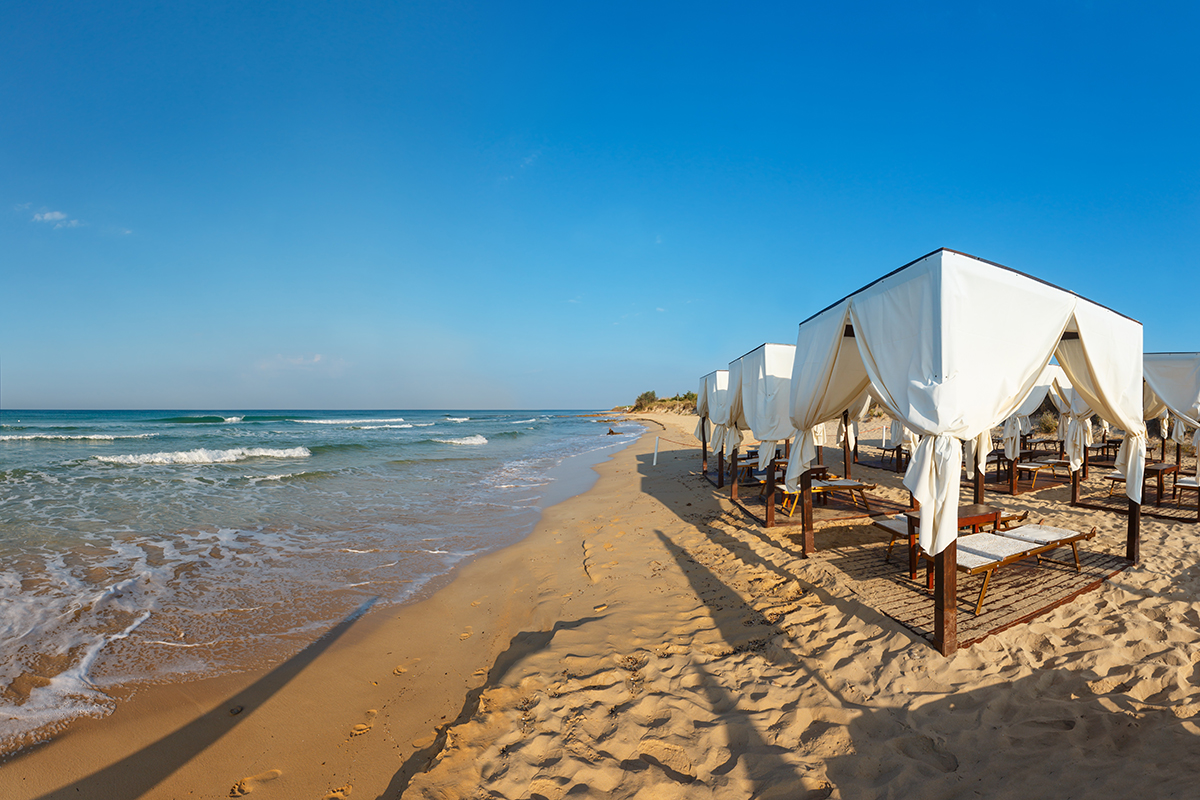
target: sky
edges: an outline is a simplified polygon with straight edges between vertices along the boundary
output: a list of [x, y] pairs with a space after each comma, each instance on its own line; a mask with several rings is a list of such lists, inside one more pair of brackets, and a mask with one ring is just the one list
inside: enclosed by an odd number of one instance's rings
[[[966, 252], [1057, 284], [1143, 322], [1146, 351], [1200, 351], [1195, 279], [1200, 269], [1200, 6], [1189, 3], [818, 3], [303, 2], [6, 4], [0, 31], [0, 408], [205, 409], [609, 408], [651, 389], [663, 397], [696, 389], [698, 378], [766, 342], [795, 342], [798, 322], [878, 277], [942, 246]], [[996, 309], [997, 337], [1021, 310]]]

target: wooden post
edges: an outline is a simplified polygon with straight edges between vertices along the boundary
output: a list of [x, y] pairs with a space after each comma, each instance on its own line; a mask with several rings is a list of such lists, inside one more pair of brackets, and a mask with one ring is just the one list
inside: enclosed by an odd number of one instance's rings
[[845, 430], [843, 440], [844, 479], [852, 479], [851, 470], [852, 459], [849, 441], [851, 433], [848, 411], [843, 411], [843, 423]]
[[1079, 501], [1080, 477], [1080, 473], [1078, 469], [1071, 472], [1071, 494], [1070, 505], [1077, 505]]
[[[1017, 477], [1016, 460], [1009, 461], [1009, 476], [1010, 494], [1015, 497], [1017, 494]], [[1018, 454], [1017, 459], [1021, 456]]]
[[1140, 554], [1139, 550], [1140, 540], [1141, 504], [1129, 499], [1127, 546], [1126, 558], [1135, 565], [1139, 562]]
[[985, 479], [983, 457], [981, 453], [977, 459], [977, 463], [974, 482], [974, 503], [981, 504], [985, 502], [985, 486], [984, 488]]
[[701, 434], [702, 456], [702, 474], [707, 476], [708, 466], [707, 428], [707, 417], [701, 417]]
[[774, 526], [775, 522], [775, 508], [776, 486], [775, 480], [776, 470], [776, 459], [773, 457], [770, 462], [766, 482], [766, 496], [765, 527], [770, 528]]
[[731, 483], [731, 498], [734, 502], [738, 502], [739, 474], [739, 449], [736, 445], [732, 451], [730, 463]]
[[801, 493], [802, 511], [802, 528], [803, 536], [802, 555], [807, 558], [815, 551], [815, 527], [813, 515], [813, 506], [811, 485], [815, 471], [810, 469], [801, 474], [799, 488]]
[[725, 463], [724, 456], [724, 448], [722, 447], [717, 454], [717, 470], [718, 468], [717, 485], [718, 488], [723, 488], [724, 484]]
[[934, 556], [935, 583], [934, 587], [935, 619], [934, 645], [940, 654], [947, 656], [954, 654], [957, 650], [956, 587], [957, 580], [956, 557], [956, 542], [952, 540], [946, 549]]

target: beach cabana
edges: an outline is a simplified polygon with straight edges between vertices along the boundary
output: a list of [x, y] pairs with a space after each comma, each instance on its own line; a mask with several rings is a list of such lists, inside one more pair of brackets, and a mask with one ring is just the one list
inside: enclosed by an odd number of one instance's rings
[[796, 433], [791, 423], [789, 410], [791, 373], [794, 362], [795, 345], [766, 343], [751, 351], [730, 365], [730, 376], [737, 375], [737, 382], [740, 388], [738, 407], [750, 433], [760, 442], [757, 467], [767, 473], [765, 525], [770, 528], [774, 523], [774, 495], [775, 454], [778, 443], [788, 441]]
[[[1051, 358], [1056, 358], [1084, 403], [1128, 432], [1116, 461], [1129, 478], [1126, 485], [1131, 511], [1127, 556], [1135, 562], [1146, 438], [1142, 415], [1142, 325], [1070, 292], [1005, 267], [943, 248], [909, 263], [800, 323], [791, 388], [791, 420], [800, 433], [799, 450], [810, 452], [812, 427], [836, 418], [867, 389], [888, 412], [920, 437], [903, 482], [920, 506], [919, 546], [933, 557], [935, 573], [935, 647], [947, 654], [957, 649], [956, 607], [958, 510], [963, 441], [980, 439], [1020, 408]], [[993, 317], [996, 308], [1021, 309], [1023, 324], [1007, 328], [1000, 348], [990, 328], [980, 322]], [[788, 489], [794, 490], [800, 478], [802, 459], [791, 459], [787, 476]], [[810, 532], [805, 532], [806, 553], [811, 551]]]

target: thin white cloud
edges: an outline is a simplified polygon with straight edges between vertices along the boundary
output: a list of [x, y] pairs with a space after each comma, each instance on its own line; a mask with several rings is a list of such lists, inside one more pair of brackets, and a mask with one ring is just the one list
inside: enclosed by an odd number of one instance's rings
[[658, 312], [665, 312], [665, 309], [661, 307], [657, 307], [656, 310]]
[[69, 219], [66, 213], [59, 211], [47, 211], [34, 214], [32, 219], [36, 222], [41, 222], [54, 223], [54, 228], [72, 228], [79, 227], [84, 224], [79, 219]]

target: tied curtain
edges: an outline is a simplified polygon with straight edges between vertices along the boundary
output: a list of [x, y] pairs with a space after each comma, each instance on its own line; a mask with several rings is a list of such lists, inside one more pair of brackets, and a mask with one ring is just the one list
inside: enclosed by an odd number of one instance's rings
[[[812, 426], [837, 417], [868, 385], [873, 396], [892, 416], [921, 437], [903, 482], [922, 506], [919, 540], [926, 552], [939, 553], [956, 539], [963, 440], [977, 440], [1021, 406], [1059, 346], [1064, 331], [1085, 305], [1116, 319], [1116, 315], [1023, 275], [944, 249], [900, 269], [800, 324], [792, 386], [792, 423], [802, 432], [798, 456], [789, 465], [787, 484], [790, 490], [810, 460]], [[1115, 394], [1112, 404], [1125, 403], [1124, 389], [1110, 389], [1108, 385], [1140, 371], [1140, 351], [1133, 361], [1114, 366], [1086, 354], [1064, 369], [1068, 376], [1085, 375], [1089, 368], [1101, 370], [1096, 395]], [[997, 309], [1020, 309], [1024, 324], [1007, 328], [1004, 346], [998, 348], [993, 334], [979, 321], [993, 316]], [[1141, 346], [1141, 326], [1127, 320], [1120, 332]], [[1078, 322], [1081, 337], [1094, 328], [1090, 319]], [[1107, 354], [1103, 335], [1097, 353]], [[1140, 490], [1140, 479], [1126, 491]], [[1123, 420], [1129, 413], [1123, 405], [1119, 416]]]
[[714, 453], [721, 453], [725, 440], [725, 432], [729, 422], [728, 383], [729, 375], [727, 370], [718, 370], [706, 376], [707, 403], [709, 418], [712, 424], [712, 435], [710, 443]]
[[710, 376], [702, 376], [699, 381], [696, 404], [696, 412], [699, 418], [694, 435], [697, 440], [703, 439], [704, 429], [709, 413], [707, 382]]
[[[1054, 354], [1075, 391], [1070, 413], [1071, 421], [1066, 442], [1072, 470], [1078, 470], [1074, 450], [1081, 450], [1080, 465], [1092, 430], [1089, 419], [1092, 412], [1127, 432], [1116, 456], [1116, 469], [1126, 476], [1126, 494], [1132, 501], [1140, 503], [1146, 453], [1147, 439], [1141, 409], [1143, 395], [1142, 372], [1142, 326], [1086, 301], [1079, 301], [1073, 316], [1079, 338], [1063, 338]], [[1076, 409], [1086, 406], [1086, 415], [1077, 414]]]
[[795, 433], [789, 414], [790, 387], [795, 346], [782, 344], [765, 344], [741, 358], [742, 409], [750, 430], [755, 438], [760, 441], [758, 468], [762, 470], [768, 469], [778, 443], [792, 437]]
[[[1144, 377], [1147, 389], [1146, 415], [1157, 416], [1167, 409], [1176, 417], [1172, 438], [1181, 444], [1184, 440], [1184, 424], [1196, 428], [1193, 438], [1193, 446], [1200, 450], [1200, 353], [1156, 353], [1144, 355]], [[1151, 408], [1151, 404], [1161, 405], [1163, 409]]]
[[742, 363], [740, 359], [729, 363], [727, 400], [728, 408], [728, 420], [725, 433], [725, 453], [729, 457], [743, 440], [742, 431], [748, 430], [749, 426], [745, 416], [742, 391]]

